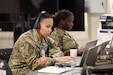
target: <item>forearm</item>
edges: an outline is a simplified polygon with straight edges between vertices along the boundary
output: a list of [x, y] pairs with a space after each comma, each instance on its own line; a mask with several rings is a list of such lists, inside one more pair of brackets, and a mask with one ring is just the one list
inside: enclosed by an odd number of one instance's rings
[[49, 59], [45, 64], [45, 66], [49, 66], [54, 65], [56, 61], [55, 60], [54, 58], [49, 58]]
[[32, 64], [32, 70], [35, 70], [40, 69], [44, 67], [54, 65], [55, 61], [53, 58], [46, 57], [44, 58], [47, 58], [47, 62], [46, 60], [44, 61], [43, 59], [39, 58], [37, 58], [35, 63]]

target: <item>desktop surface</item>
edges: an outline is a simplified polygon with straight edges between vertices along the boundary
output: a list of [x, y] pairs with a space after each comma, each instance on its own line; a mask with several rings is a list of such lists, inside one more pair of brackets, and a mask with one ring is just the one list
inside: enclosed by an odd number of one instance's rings
[[[79, 71], [77, 72], [74, 71], [78, 71], [74, 69], [60, 74], [47, 73], [39, 73], [38, 70], [35, 71], [28, 74], [26, 75], [72, 75], [70, 74], [75, 75], [80, 75], [81, 70], [79, 73]], [[79, 70], [79, 69], [78, 68], [78, 70]]]
[[[75, 75], [80, 75], [81, 70], [80, 72], [78, 71], [82, 68], [77, 67], [79, 68], [74, 68], [74, 69], [60, 74], [47, 73], [39, 73], [38, 70], [32, 72], [27, 74], [28, 75], [72, 75], [70, 74]], [[77, 56], [76, 60], [76, 64], [77, 62], [79, 64], [81, 60], [81, 56]], [[75, 72], [76, 71], [78, 72]]]

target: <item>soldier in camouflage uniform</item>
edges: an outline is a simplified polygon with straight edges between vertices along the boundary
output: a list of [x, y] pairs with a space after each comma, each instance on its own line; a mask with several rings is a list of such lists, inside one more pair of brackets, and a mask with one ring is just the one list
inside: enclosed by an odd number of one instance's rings
[[109, 48], [105, 48], [105, 49], [100, 51], [99, 55], [97, 56], [97, 60], [95, 64], [96, 65], [111, 64], [113, 64], [113, 54], [112, 53], [108, 53], [107, 55], [106, 51], [110, 52], [109, 51]]
[[78, 45], [76, 41], [69, 35], [67, 31], [62, 29], [56, 28], [55, 28], [51, 35], [49, 36], [54, 39], [57, 45], [61, 48], [65, 55], [69, 55], [69, 50], [72, 48], [76, 48], [74, 49], [78, 48]]
[[104, 55], [99, 55], [97, 56], [97, 60], [95, 64], [96, 65], [100, 65], [109, 64], [113, 64], [113, 54], [108, 54]]
[[[56, 62], [64, 62], [72, 60], [76, 59], [75, 58], [70, 56], [64, 56], [63, 52], [61, 51], [59, 47], [57, 47], [57, 46], [52, 39], [48, 37], [50, 34], [52, 30], [51, 27], [52, 29], [53, 23], [53, 19], [49, 14], [45, 13], [41, 13], [42, 16], [40, 16], [39, 25], [40, 25], [39, 29], [37, 26], [36, 28], [34, 23], [34, 28], [30, 30], [29, 30], [21, 35], [15, 43], [14, 46], [11, 57], [10, 58], [8, 63], [13, 73], [13, 75], [24, 75], [32, 71], [40, 69], [47, 66], [52, 65]], [[42, 56], [42, 50], [46, 51], [45, 52], [45, 56]], [[37, 19], [36, 17], [36, 23], [37, 21], [38, 17]]]
[[[70, 11], [63, 9], [64, 10], [61, 10], [57, 13], [56, 13], [54, 21], [55, 19], [55, 27], [54, 25], [55, 28], [53, 32], [51, 33], [50, 37], [54, 39], [57, 45], [61, 48], [65, 55], [69, 55], [69, 50], [73, 48], [78, 49], [78, 43], [73, 39], [75, 38], [71, 37], [67, 30], [71, 30], [74, 24], [73, 25], [74, 18], [73, 13], [70, 12]], [[80, 55], [82, 51], [77, 51], [80, 52]]]

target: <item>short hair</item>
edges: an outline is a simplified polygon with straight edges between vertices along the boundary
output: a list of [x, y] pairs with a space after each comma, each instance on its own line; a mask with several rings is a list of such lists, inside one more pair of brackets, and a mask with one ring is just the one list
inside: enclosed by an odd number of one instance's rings
[[55, 20], [54, 27], [57, 27], [61, 20], [66, 20], [69, 16], [73, 16], [73, 13], [68, 10], [65, 9], [61, 9], [63, 10], [58, 11], [54, 17], [54, 22]]

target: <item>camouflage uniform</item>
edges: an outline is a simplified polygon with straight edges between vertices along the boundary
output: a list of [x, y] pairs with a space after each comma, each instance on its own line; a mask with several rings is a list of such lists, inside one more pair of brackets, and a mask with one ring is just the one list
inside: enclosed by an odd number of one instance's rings
[[[21, 35], [15, 43], [12, 54], [10, 58], [8, 63], [13, 73], [13, 75], [24, 75], [28, 73], [29, 72], [42, 68], [42, 66], [41, 68], [38, 64], [38, 62], [36, 62], [37, 59], [41, 57], [41, 51], [42, 49], [45, 50], [46, 54], [46, 56], [50, 56], [55, 57], [64, 56], [62, 50], [61, 52], [60, 48], [58, 48], [52, 39], [48, 37], [46, 38], [41, 39], [37, 38], [37, 37], [33, 30], [30, 30], [26, 32]], [[49, 59], [46, 63], [45, 65], [44, 63], [44, 67], [54, 64], [55, 60], [54, 62], [54, 59], [50, 58]]]
[[95, 64], [96, 65], [98, 65], [109, 64], [113, 64], [113, 54], [108, 54], [104, 55], [99, 55], [97, 56], [97, 60]]
[[52, 33], [51, 33], [50, 37], [54, 39], [57, 45], [61, 48], [65, 55], [69, 55], [69, 50], [72, 48], [78, 48], [78, 44], [77, 43], [74, 39], [74, 38], [71, 37], [69, 33], [65, 30], [57, 28], [56, 27]]
[[98, 55], [96, 63], [96, 65], [109, 64], [113, 63], [112, 58], [111, 60], [111, 55]]

